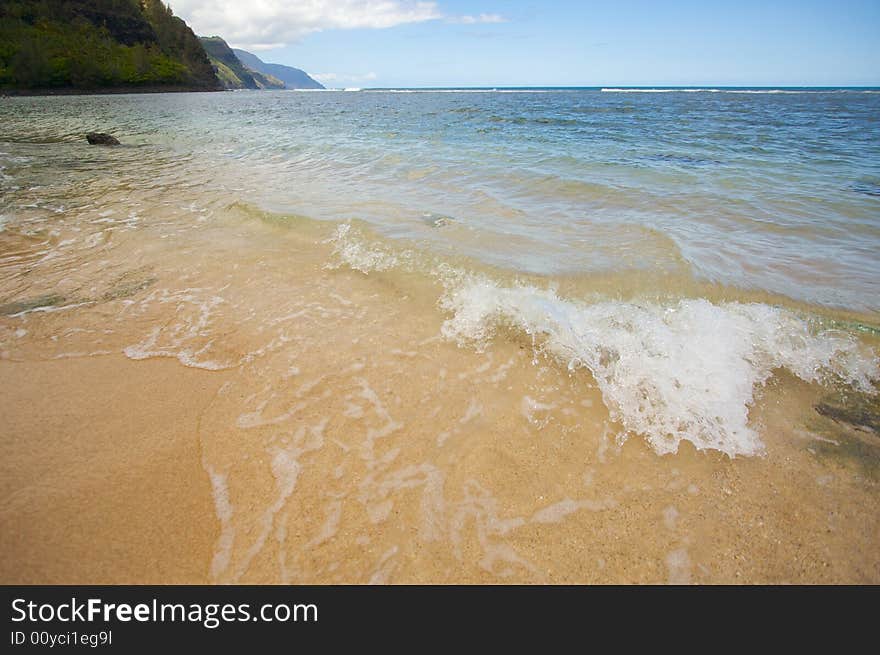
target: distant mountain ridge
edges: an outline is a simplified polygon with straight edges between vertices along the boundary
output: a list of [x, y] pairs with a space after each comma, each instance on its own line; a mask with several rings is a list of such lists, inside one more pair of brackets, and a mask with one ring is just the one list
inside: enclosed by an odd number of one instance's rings
[[283, 82], [250, 69], [243, 65], [225, 41], [218, 36], [200, 37], [201, 43], [218, 77], [226, 89], [245, 89], [284, 88]]
[[265, 62], [252, 53], [239, 49], [231, 49], [244, 66], [251, 70], [279, 79], [288, 89], [325, 89], [323, 85], [311, 77], [304, 70], [284, 65]]
[[198, 39], [183, 20], [173, 15], [171, 9], [160, 0], [1, 0], [0, 5], [0, 89], [110, 89], [118, 87], [135, 90], [139, 87], [158, 90], [219, 90], [221, 86]]

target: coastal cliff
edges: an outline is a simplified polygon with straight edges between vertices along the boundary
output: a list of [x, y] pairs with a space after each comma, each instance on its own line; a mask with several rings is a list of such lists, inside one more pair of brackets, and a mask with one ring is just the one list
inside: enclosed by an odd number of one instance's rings
[[325, 89], [323, 85], [311, 77], [303, 70], [285, 65], [265, 62], [252, 53], [239, 49], [232, 50], [240, 62], [249, 69], [274, 78], [282, 82], [286, 89]]
[[200, 37], [203, 48], [207, 54], [217, 76], [226, 89], [285, 89], [285, 83], [270, 75], [263, 74], [244, 65], [224, 40], [218, 36]]
[[0, 90], [8, 91], [145, 90], [218, 90], [222, 87], [199, 40], [183, 20], [173, 15], [171, 9], [159, 0], [6, 0], [0, 4]]

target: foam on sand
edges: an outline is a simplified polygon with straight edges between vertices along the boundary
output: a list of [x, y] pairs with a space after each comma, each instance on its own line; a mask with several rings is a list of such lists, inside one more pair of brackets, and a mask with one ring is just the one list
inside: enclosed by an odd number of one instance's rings
[[748, 420], [756, 392], [777, 369], [785, 369], [805, 382], [841, 381], [863, 392], [872, 392], [880, 371], [876, 354], [847, 332], [823, 329], [809, 318], [764, 303], [716, 302], [698, 298], [668, 303], [609, 300], [592, 303], [560, 297], [554, 290], [523, 284], [505, 286], [485, 276], [467, 273], [444, 264], [429, 263], [421, 266], [412, 251], [394, 252], [377, 243], [365, 243], [344, 224], [335, 236], [335, 252], [342, 264], [364, 273], [400, 268], [422, 267], [441, 281], [446, 289], [438, 304], [449, 316], [442, 328], [443, 336], [462, 345], [482, 347], [502, 330], [530, 337], [536, 351], [575, 372], [585, 368], [593, 375], [612, 417], [624, 427], [624, 435], [641, 434], [658, 454], [675, 453], [684, 439], [700, 450], [714, 449], [731, 456], [761, 454], [764, 444]]
[[700, 449], [716, 449], [731, 456], [759, 454], [764, 448], [757, 433], [749, 424], [748, 413], [757, 388], [768, 380], [775, 369], [784, 368], [806, 382], [819, 382], [834, 376], [864, 391], [872, 391], [872, 381], [880, 377], [876, 356], [845, 333], [813, 331], [808, 321], [785, 310], [758, 303], [713, 303], [703, 299], [687, 299], [668, 305], [611, 301], [590, 304], [561, 298], [553, 291], [527, 286], [504, 287], [479, 276], [446, 293], [440, 304], [453, 315], [443, 325], [443, 335], [462, 343], [483, 343], [502, 327], [532, 336], [538, 349], [573, 371], [586, 367], [596, 380], [613, 418], [623, 425], [627, 433], [643, 434], [657, 453], [674, 453], [683, 439]]

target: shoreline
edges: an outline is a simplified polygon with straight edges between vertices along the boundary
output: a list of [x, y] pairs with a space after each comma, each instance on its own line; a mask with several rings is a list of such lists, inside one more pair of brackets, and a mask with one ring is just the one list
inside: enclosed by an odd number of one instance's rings
[[[261, 584], [470, 583], [878, 583], [880, 449], [876, 428], [879, 334], [849, 313], [815, 311], [808, 299], [822, 299], [822, 275], [850, 268], [777, 265], [760, 275], [762, 259], [717, 260], [715, 282], [698, 277], [690, 262], [701, 261], [660, 229], [559, 221], [558, 231], [506, 236], [499, 224], [529, 227], [526, 210], [552, 200], [572, 209], [597, 188], [567, 185], [563, 167], [548, 186], [539, 179], [496, 177], [479, 156], [449, 169], [445, 156], [461, 156], [461, 141], [421, 162], [383, 135], [363, 158], [360, 125], [383, 120], [372, 100], [345, 99], [364, 113], [337, 118], [337, 101], [248, 94], [118, 100], [3, 103], [11, 138], [1, 159], [4, 196], [0, 293], [0, 545], [6, 554], [0, 579], [35, 582], [196, 582]], [[95, 114], [150, 148], [89, 149], [78, 136]], [[425, 188], [439, 177], [471, 191], [495, 223], [468, 223], [476, 208]], [[495, 204], [480, 192], [487, 181], [533, 194], [515, 204]], [[749, 271], [781, 292], [803, 280], [805, 300], [748, 287]], [[289, 129], [268, 152], [263, 107]], [[836, 224], [857, 219], [873, 199], [835, 194], [853, 203]], [[437, 99], [409, 99], [416, 131]], [[781, 242], [777, 223], [753, 231], [756, 245]], [[850, 279], [833, 298], [874, 301]], [[721, 171], [720, 164], [684, 158], [674, 169]], [[710, 213], [703, 223], [711, 246], [726, 232]], [[30, 143], [35, 126], [62, 144]], [[650, 211], [706, 208], [657, 202]], [[724, 273], [738, 262], [748, 267], [729, 281]], [[875, 263], [862, 258], [867, 290]], [[553, 259], [567, 266], [529, 274]], [[511, 151], [514, 173], [527, 162]], [[665, 176], [651, 189], [670, 190]], [[181, 104], [192, 118], [179, 125]]]
[[[876, 530], [877, 479], [860, 432], [844, 429], [811, 410], [818, 390], [783, 373], [761, 390], [749, 413], [767, 447], [760, 456], [733, 458], [683, 442], [675, 454], [660, 455], [639, 435], [621, 441], [593, 377], [538, 360], [516, 335], [501, 335], [480, 353], [439, 338], [442, 318], [424, 281], [326, 267], [329, 251], [323, 226], [305, 224], [295, 227], [229, 218], [190, 235], [189, 256], [164, 247], [135, 269], [132, 256], [160, 235], [117, 233], [113, 258], [123, 266], [118, 282], [91, 305], [0, 318], [9, 335], [0, 375], [6, 431], [0, 459], [4, 562], [0, 578], [10, 582], [381, 583], [863, 583], [880, 581], [880, 563], [871, 547]], [[180, 266], [181, 279], [158, 272]]]
[[100, 87], [92, 89], [82, 89], [69, 87], [44, 89], [0, 89], [0, 97], [34, 97], [57, 96], [74, 96], [142, 94], [177, 93], [207, 93], [222, 92], [228, 90], [223, 88], [214, 88], [179, 86], [122, 86], [120, 87]]

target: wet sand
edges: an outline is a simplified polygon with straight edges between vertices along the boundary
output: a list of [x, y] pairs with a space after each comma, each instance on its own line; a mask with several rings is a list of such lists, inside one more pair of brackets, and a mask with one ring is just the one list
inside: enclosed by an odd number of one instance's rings
[[[759, 456], [733, 458], [683, 441], [676, 454], [660, 455], [640, 435], [623, 436], [590, 372], [562, 367], [522, 334], [501, 332], [478, 348], [443, 339], [437, 282], [409, 271], [363, 272], [333, 265], [329, 226], [255, 219], [232, 211], [226, 219], [196, 229], [182, 223], [173, 239], [162, 239], [170, 227], [115, 232], [99, 252], [70, 250], [0, 317], [3, 442], [1, 500], [3, 583], [137, 582], [324, 583], [880, 583], [877, 434], [822, 417], [812, 407], [830, 391], [780, 370], [758, 392], [749, 416], [765, 447]], [[54, 292], [69, 309], [40, 311]]]
[[[538, 443], [536, 433], [516, 427], [515, 417], [454, 417], [453, 453], [423, 459], [436, 443], [411, 444], [426, 430], [417, 406], [404, 413], [414, 428], [389, 436], [384, 465], [360, 467], [339, 439], [348, 436], [341, 416], [322, 423], [326, 445], [312, 433], [293, 437], [303, 468], [294, 467], [295, 487], [284, 497], [284, 473], [266, 463], [271, 450], [261, 439], [235, 443], [239, 431], [212, 432], [207, 457], [215, 462], [240, 461], [227, 472], [236, 516], [223, 516], [199, 443], [207, 437], [201, 422], [229, 374], [192, 370], [166, 359], [135, 362], [115, 355], [52, 362], [0, 363], [5, 423], [2, 459], [3, 582], [13, 584], [203, 583], [212, 581], [336, 583], [340, 582], [753, 583], [873, 583], [880, 580], [877, 552], [876, 483], [855, 460], [811, 453], [801, 445], [773, 439], [773, 457], [734, 460], [685, 447], [677, 456], [659, 458], [638, 439], [619, 448], [550, 429]], [[223, 530], [236, 541], [224, 545]], [[272, 530], [263, 529], [270, 514]]]
[[217, 530], [210, 484], [201, 464], [198, 431], [200, 411], [211, 399], [223, 377], [205, 375], [167, 360], [133, 362], [119, 354], [89, 358], [20, 363], [0, 361], [0, 395], [3, 399], [3, 428], [0, 454], [0, 520], [2, 524], [0, 578], [6, 584], [152, 584], [205, 583]]

